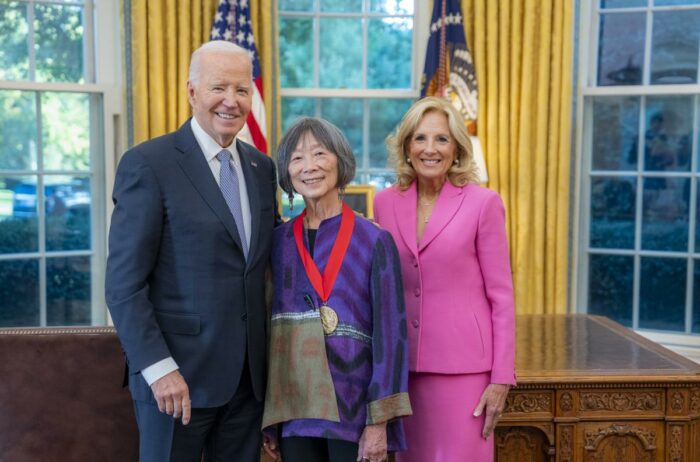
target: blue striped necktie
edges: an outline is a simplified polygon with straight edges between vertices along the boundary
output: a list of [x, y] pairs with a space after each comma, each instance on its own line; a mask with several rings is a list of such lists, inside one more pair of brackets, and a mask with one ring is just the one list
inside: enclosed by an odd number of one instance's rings
[[231, 161], [231, 153], [225, 149], [218, 153], [216, 157], [220, 162], [220, 188], [227, 204], [235, 221], [246, 260], [248, 255], [248, 245], [244, 225], [239, 186], [239, 179]]

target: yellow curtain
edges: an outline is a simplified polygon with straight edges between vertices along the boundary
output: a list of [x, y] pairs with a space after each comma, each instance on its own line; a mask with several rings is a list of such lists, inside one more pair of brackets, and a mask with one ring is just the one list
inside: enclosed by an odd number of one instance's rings
[[[195, 49], [208, 40], [219, 0], [131, 0], [132, 99], [134, 140], [135, 144], [177, 129], [190, 115], [190, 108], [186, 93], [190, 56]], [[273, 85], [272, 66], [274, 57], [271, 39], [274, 35], [274, 26], [269, 14], [273, 7], [273, 0], [250, 0], [251, 20], [263, 75], [268, 139], [271, 125]]]
[[[277, 0], [251, 0], [250, 3], [252, 23], [263, 76], [263, 89], [267, 130], [268, 155], [272, 155], [273, 141], [280, 139], [281, 121], [281, 110], [273, 111], [273, 108], [281, 108], [279, 85], [279, 79], [275, 76], [279, 71], [279, 54], [276, 49], [277, 35]], [[273, 134], [273, 128], [277, 130]]]
[[467, 39], [474, 56], [479, 86], [478, 134], [485, 152], [490, 187], [498, 191], [505, 202], [517, 308], [517, 313], [567, 313], [569, 214], [569, 198], [571, 143], [573, 16], [573, 2], [557, 0], [461, 0]]

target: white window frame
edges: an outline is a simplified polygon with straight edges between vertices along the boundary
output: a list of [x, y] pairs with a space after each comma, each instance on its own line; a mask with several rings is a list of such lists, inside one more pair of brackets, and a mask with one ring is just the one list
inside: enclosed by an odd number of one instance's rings
[[[574, 172], [574, 204], [572, 224], [572, 265], [571, 288], [573, 312], [587, 313], [588, 297], [590, 203], [592, 119], [592, 96], [639, 96], [643, 98], [653, 95], [696, 95], [696, 99], [700, 99], [700, 84], [684, 85], [649, 85], [650, 66], [652, 14], [647, 14], [643, 85], [625, 86], [596, 86], [599, 27], [600, 0], [576, 2], [580, 5], [579, 25], [578, 84], [576, 90], [576, 122]], [[700, 334], [678, 333], [635, 328], [637, 332], [680, 353], [700, 362]], [[698, 157], [698, 133], [700, 114], [696, 100], [693, 124], [692, 164], [689, 172], [683, 172], [683, 177], [697, 178], [691, 184], [689, 203], [689, 214], [695, 208], [697, 183], [700, 179], [700, 172], [697, 167]], [[633, 324], [637, 327], [639, 312], [640, 264], [636, 261], [633, 279]], [[689, 258], [688, 269], [690, 276], [687, 281], [686, 306], [692, 298], [692, 275], [694, 261], [700, 261], [700, 249], [694, 249], [694, 253], [678, 252], [678, 256]], [[600, 253], [634, 255], [636, 260], [642, 255], [651, 255], [655, 252], [640, 251], [640, 246], [636, 244], [634, 250], [627, 252], [606, 251]], [[642, 201], [638, 194], [636, 206], [636, 239], [640, 240], [640, 226]], [[636, 8], [605, 9], [604, 11], [645, 12], [652, 8], [653, 0], [648, 0], [647, 6]], [[697, 6], [672, 6], [668, 7], [653, 7], [653, 11], [668, 11], [697, 10]], [[698, 217], [693, 221], [689, 215], [689, 239], [694, 240], [694, 227], [698, 225]], [[691, 329], [689, 321], [690, 311], [686, 310], [686, 329]], [[644, 123], [643, 113], [639, 124]], [[641, 130], [640, 137], [643, 141], [644, 134]]]
[[[91, 256], [91, 325], [104, 325], [109, 322], [104, 296], [104, 286], [108, 223], [112, 208], [111, 195], [117, 157], [124, 144], [124, 135], [122, 88], [122, 44], [120, 28], [120, 0], [78, 0], [74, 2], [52, 2], [48, 0], [16, 0], [23, 4], [35, 3], [74, 4], [83, 6], [86, 25], [84, 35], [84, 60], [86, 83], [63, 83], [10, 80], [0, 80], [0, 90], [18, 90], [42, 92], [70, 92], [101, 96], [101, 108], [90, 98], [92, 116], [90, 138], [90, 149], [91, 169], [84, 174], [91, 178], [91, 249], [83, 251], [50, 252], [50, 257]], [[39, 236], [39, 249], [35, 252], [0, 255], [0, 261], [24, 258], [39, 259], [39, 271], [40, 325], [44, 327], [47, 323], [46, 263], [47, 257], [43, 236]], [[40, 221], [45, 220], [43, 209], [43, 170], [38, 177], [37, 193], [38, 217]], [[2, 174], [16, 176], [37, 175], [36, 171], [20, 171], [2, 170]], [[51, 170], [49, 174], [59, 174], [64, 172]], [[94, 46], [94, 53], [88, 52]]]
[[[364, 99], [363, 116], [363, 135], [362, 158], [358, 161], [356, 178], [368, 178], [371, 174], [392, 173], [391, 168], [369, 167], [369, 110], [368, 105], [370, 99], [418, 99], [420, 95], [420, 82], [423, 69], [427, 44], [430, 32], [429, 27], [431, 11], [429, 3], [421, 0], [414, 0], [412, 58], [412, 72], [410, 89], [368, 89], [364, 88], [348, 89], [320, 88], [281, 88], [280, 93], [281, 97], [317, 98], [317, 105], [321, 98], [339, 98]], [[313, 17], [315, 21], [315, 29], [319, 28], [319, 19], [325, 17], [369, 18], [386, 16], [385, 14], [369, 13], [344, 13], [316, 12]], [[314, 83], [318, 86], [320, 49], [319, 43], [314, 40]], [[278, 13], [278, 17], [312, 17], [308, 13], [300, 14]], [[363, 48], [362, 60], [364, 70], [367, 66], [367, 48]], [[363, 27], [363, 34], [366, 40], [368, 25], [365, 20]], [[367, 73], [363, 71], [363, 86], [365, 86]], [[318, 35], [320, 31], [314, 30], [314, 38]], [[362, 0], [367, 4], [369, 0]], [[319, 111], [318, 105], [315, 111]]]

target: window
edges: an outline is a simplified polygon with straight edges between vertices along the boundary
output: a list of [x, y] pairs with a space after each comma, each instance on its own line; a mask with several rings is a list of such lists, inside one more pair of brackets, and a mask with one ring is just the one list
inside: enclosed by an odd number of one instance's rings
[[110, 33], [116, 30], [116, 1], [100, 2], [100, 10], [90, 1], [69, 1], [16, 0], [0, 3], [0, 107], [0, 282], [0, 327], [17, 326], [93, 325], [106, 323], [102, 286], [105, 258], [105, 169], [114, 165], [105, 161], [106, 154], [114, 155], [113, 126], [105, 123], [107, 114], [114, 113], [113, 102], [116, 87], [97, 82], [115, 80], [114, 63], [101, 67], [96, 65], [96, 30], [102, 30], [100, 56], [119, 61], [113, 50], [119, 49]]
[[700, 346], [700, 201], [698, 147], [700, 127], [700, 0], [598, 0], [582, 13], [581, 47], [592, 46], [589, 50], [581, 50], [580, 138], [580, 226], [578, 230], [577, 303], [580, 310], [609, 317], [664, 343]]
[[395, 178], [392, 166], [388, 162], [384, 140], [419, 94], [417, 81], [421, 73], [416, 67], [418, 49], [424, 48], [427, 39], [418, 37], [414, 24], [423, 12], [413, 10], [426, 7], [421, 3], [410, 0], [279, 0], [279, 24], [280, 74], [282, 97], [282, 131], [286, 130], [298, 116], [318, 116], [328, 119], [339, 127], [349, 139], [357, 161], [356, 183], [369, 183], [380, 189], [392, 184]]

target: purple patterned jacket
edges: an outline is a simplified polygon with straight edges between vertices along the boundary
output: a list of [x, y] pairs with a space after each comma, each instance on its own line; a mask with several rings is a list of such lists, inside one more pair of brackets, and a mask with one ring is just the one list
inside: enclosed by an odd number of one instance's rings
[[[293, 233], [293, 219], [274, 230], [272, 256], [274, 292], [271, 325], [270, 362], [263, 429], [281, 422], [281, 437], [297, 436], [320, 437], [358, 442], [364, 428], [368, 424], [387, 422], [387, 443], [389, 452], [407, 448], [400, 416], [412, 414], [407, 392], [408, 367], [407, 332], [400, 263], [394, 241], [390, 234], [360, 216], [356, 216], [352, 237], [328, 303], [338, 314], [338, 328], [331, 335], [323, 335], [318, 309], [322, 302], [309, 282], [297, 251]], [[322, 275], [340, 225], [341, 215], [322, 221], [319, 227], [314, 244], [313, 259]]]

